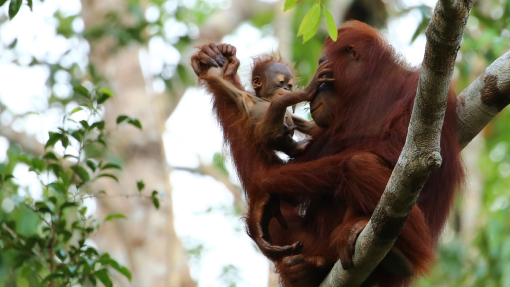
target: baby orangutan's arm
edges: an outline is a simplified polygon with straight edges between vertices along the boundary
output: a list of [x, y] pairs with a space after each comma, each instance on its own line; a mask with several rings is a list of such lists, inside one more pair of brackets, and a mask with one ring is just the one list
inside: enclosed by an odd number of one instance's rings
[[[209, 85], [213, 86], [215, 90], [219, 90], [222, 91], [232, 99], [237, 105], [240, 111], [244, 111], [249, 114], [250, 108], [253, 107], [256, 102], [256, 98], [248, 92], [239, 89], [231, 83], [224, 79], [223, 69], [214, 67], [209, 69], [203, 79], [206, 80]], [[225, 65], [228, 68], [228, 60], [227, 58]]]

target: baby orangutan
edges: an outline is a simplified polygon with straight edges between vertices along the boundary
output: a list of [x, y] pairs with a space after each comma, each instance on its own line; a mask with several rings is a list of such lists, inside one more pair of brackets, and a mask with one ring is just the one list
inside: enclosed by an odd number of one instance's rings
[[[192, 63], [194, 70], [201, 79], [207, 79], [207, 83], [214, 86], [215, 90], [222, 94], [228, 95], [235, 103], [242, 116], [247, 116], [252, 123], [253, 130], [249, 133], [254, 140], [273, 150], [281, 151], [292, 157], [302, 154], [311, 142], [310, 138], [296, 142], [292, 138], [295, 129], [308, 135], [315, 126], [314, 121], [307, 121], [290, 113], [286, 108], [301, 102], [311, 100], [319, 87], [322, 83], [335, 81], [330, 77], [326, 77], [332, 74], [329, 62], [322, 63], [308, 86], [302, 90], [292, 91], [294, 83], [294, 78], [290, 68], [279, 59], [272, 56], [263, 56], [255, 58], [252, 73], [252, 83], [255, 91], [255, 95], [233, 85], [231, 77], [237, 74], [239, 62], [235, 56], [235, 49], [231, 49], [231, 45], [221, 44], [216, 47], [226, 58], [222, 68], [209, 67], [206, 71], [200, 66], [205, 64], [199, 62], [200, 55], [193, 56]], [[271, 245], [271, 239], [268, 228], [271, 219], [276, 218], [282, 227], [287, 229], [287, 224], [280, 210], [280, 200], [277, 195], [268, 193], [263, 190], [258, 190], [247, 194], [249, 205], [248, 213], [246, 219], [248, 232], [264, 254], [270, 258], [275, 259], [294, 254], [302, 247], [301, 243], [297, 242], [292, 245], [284, 246]]]
[[[315, 79], [306, 89], [299, 91], [292, 91], [294, 83], [294, 77], [289, 67], [280, 60], [272, 56], [266, 55], [254, 59], [252, 74], [252, 84], [255, 91], [255, 97], [248, 92], [237, 98], [245, 105], [245, 109], [255, 124], [255, 135], [259, 136], [272, 149], [283, 152], [292, 157], [302, 154], [312, 139], [308, 138], [297, 142], [292, 139], [295, 129], [308, 135], [315, 126], [314, 121], [307, 121], [287, 111], [287, 107], [311, 98], [320, 84], [328, 79]], [[327, 70], [316, 77], [321, 77], [326, 74], [329, 70]]]

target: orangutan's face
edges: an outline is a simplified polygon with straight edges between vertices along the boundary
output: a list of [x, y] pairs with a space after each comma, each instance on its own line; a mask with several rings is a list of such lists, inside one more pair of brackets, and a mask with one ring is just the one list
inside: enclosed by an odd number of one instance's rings
[[[315, 96], [310, 103], [310, 110], [312, 118], [319, 127], [326, 128], [328, 127], [333, 119], [333, 107], [338, 105], [339, 98], [336, 92], [334, 83], [323, 83], [319, 88]], [[319, 59], [319, 64], [327, 60], [326, 56], [324, 55]]]

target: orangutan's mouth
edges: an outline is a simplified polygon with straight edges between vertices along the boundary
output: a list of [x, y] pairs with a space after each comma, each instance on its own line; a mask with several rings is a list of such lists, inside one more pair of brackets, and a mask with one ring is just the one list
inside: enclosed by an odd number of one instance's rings
[[323, 102], [320, 102], [319, 104], [314, 107], [312, 107], [311, 106], [310, 111], [313, 115], [314, 111], [315, 111], [320, 107], [322, 106]]

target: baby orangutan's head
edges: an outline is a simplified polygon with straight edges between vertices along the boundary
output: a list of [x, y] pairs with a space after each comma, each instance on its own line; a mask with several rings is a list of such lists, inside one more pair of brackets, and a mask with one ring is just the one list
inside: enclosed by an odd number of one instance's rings
[[264, 99], [271, 100], [281, 95], [292, 91], [294, 83], [294, 78], [290, 67], [286, 64], [282, 62], [281, 57], [278, 59], [273, 56], [265, 55], [267, 56], [261, 56], [254, 59], [254, 64], [252, 72], [252, 84], [257, 96]]

